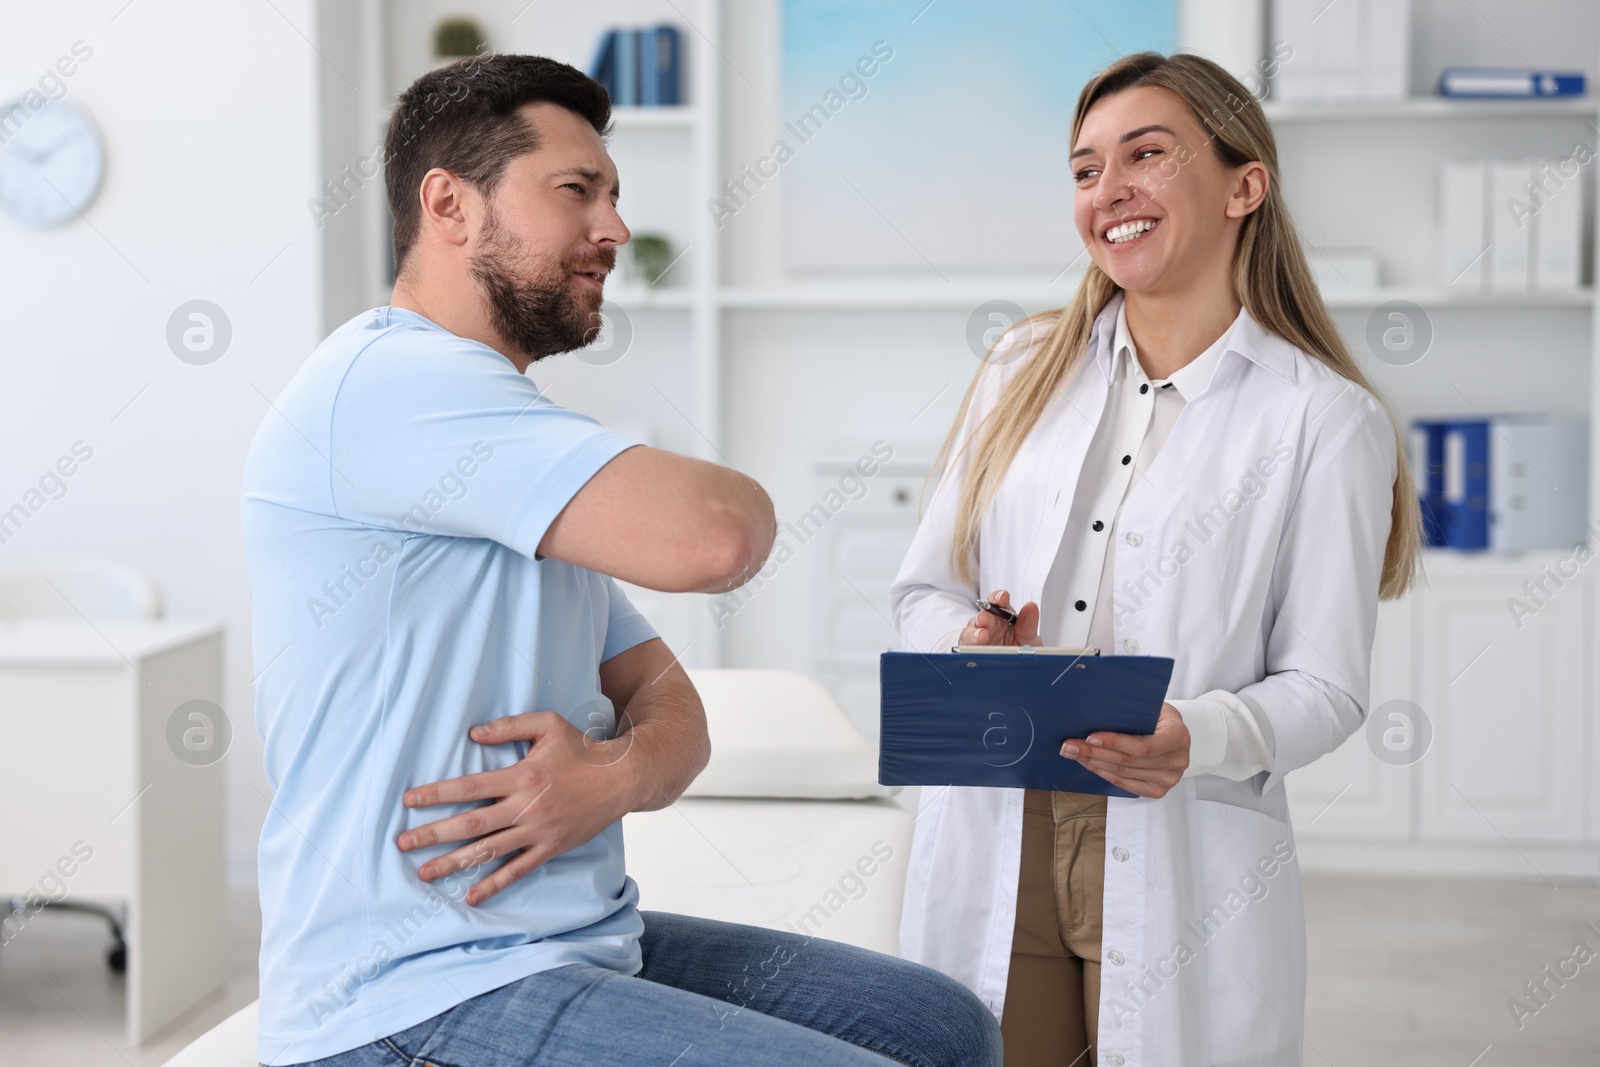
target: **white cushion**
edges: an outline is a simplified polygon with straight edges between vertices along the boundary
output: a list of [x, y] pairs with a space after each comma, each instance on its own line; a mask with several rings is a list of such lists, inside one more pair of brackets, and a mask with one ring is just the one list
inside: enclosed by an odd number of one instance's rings
[[684, 794], [688, 797], [728, 797], [841, 799], [891, 796], [898, 791], [877, 784], [877, 752], [833, 697], [817, 680], [795, 672], [745, 669], [698, 669], [688, 671], [705, 707], [712, 748], [711, 762]]
[[639, 907], [812, 935], [895, 955], [912, 833], [912, 817], [892, 801], [682, 799], [664, 810], [630, 813], [623, 821], [627, 873], [640, 885]]

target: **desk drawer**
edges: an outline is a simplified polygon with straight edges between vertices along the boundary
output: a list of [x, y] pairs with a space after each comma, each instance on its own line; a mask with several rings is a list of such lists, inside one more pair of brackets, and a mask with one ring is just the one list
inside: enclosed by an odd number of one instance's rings
[[127, 810], [141, 787], [133, 781], [135, 708], [127, 670], [7, 666], [0, 669], [0, 809], [6, 813], [6, 847], [0, 850], [0, 896], [38, 890], [39, 879], [82, 840], [94, 851], [65, 882], [70, 897], [123, 898], [129, 893], [133, 814]]

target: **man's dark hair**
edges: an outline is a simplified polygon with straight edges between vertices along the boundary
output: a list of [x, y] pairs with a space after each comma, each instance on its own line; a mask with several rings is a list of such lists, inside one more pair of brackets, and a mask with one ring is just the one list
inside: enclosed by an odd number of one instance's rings
[[403, 92], [391, 114], [385, 140], [385, 186], [393, 220], [392, 237], [395, 268], [400, 273], [421, 226], [419, 190], [422, 177], [435, 166], [446, 169], [488, 196], [493, 193], [510, 160], [541, 147], [541, 135], [516, 109], [531, 102], [550, 102], [580, 115], [603, 137], [609, 134], [612, 104], [604, 87], [570, 65], [536, 55], [496, 54], [460, 60], [425, 74]]

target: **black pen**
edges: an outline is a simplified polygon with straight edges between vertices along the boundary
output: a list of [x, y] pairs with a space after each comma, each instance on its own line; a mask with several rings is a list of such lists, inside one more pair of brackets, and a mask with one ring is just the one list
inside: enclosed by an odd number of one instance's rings
[[1005, 606], [991, 603], [987, 599], [980, 598], [975, 601], [977, 607], [981, 610], [991, 613], [1009, 624], [1014, 624], [1018, 617], [1017, 612]]

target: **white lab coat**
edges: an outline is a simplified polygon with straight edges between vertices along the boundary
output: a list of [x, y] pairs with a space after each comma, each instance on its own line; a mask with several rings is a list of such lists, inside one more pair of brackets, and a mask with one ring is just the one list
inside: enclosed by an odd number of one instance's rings
[[[1374, 397], [1244, 315], [1206, 390], [1186, 404], [1146, 476], [1132, 483], [1114, 527], [1115, 652], [1173, 657], [1170, 700], [1222, 689], [1256, 703], [1273, 726], [1274, 769], [1241, 782], [1206, 774], [1184, 779], [1161, 800], [1111, 798], [1107, 815], [1099, 1063], [1113, 1067], [1184, 1067], [1203, 1064], [1272, 1067], [1301, 1063], [1306, 961], [1302, 897], [1281, 776], [1335, 748], [1363, 722], [1396, 457], [1393, 423]], [[975, 586], [960, 581], [948, 563], [958, 485], [966, 466], [959, 452], [933, 494], [890, 594], [895, 623], [909, 650], [946, 651], [972, 614], [979, 590], [1009, 589], [1015, 606], [1039, 598], [1061, 539], [1079, 470], [1105, 405], [1118, 294], [1096, 319], [1087, 360], [1061, 389], [1021, 448], [981, 523]], [[959, 979], [1001, 1016], [1012, 940], [1021, 848], [1021, 790], [930, 786], [921, 792], [901, 929], [901, 954]], [[1025, 358], [996, 358], [985, 368], [957, 444], [965, 441]]]

